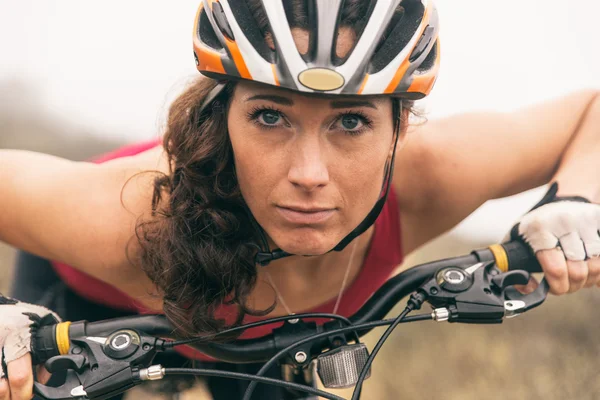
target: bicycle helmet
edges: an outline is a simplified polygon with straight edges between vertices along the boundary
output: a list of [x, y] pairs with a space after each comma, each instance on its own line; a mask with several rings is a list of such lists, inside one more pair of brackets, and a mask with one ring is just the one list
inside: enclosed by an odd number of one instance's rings
[[[306, 23], [310, 36], [308, 49], [305, 54], [300, 53], [295, 44], [288, 18], [290, 0], [262, 0], [260, 4], [267, 19], [274, 48], [269, 47], [265, 39], [266, 33], [261, 30], [246, 0], [202, 0], [196, 17], [193, 39], [197, 68], [204, 75], [218, 79], [244, 79], [303, 92], [355, 95], [389, 94], [418, 100], [429, 94], [437, 77], [439, 66], [438, 14], [432, 0], [388, 0], [370, 1], [367, 12], [356, 27], [357, 39], [353, 48], [342, 58], [336, 54], [337, 32], [345, 0], [305, 0], [308, 13]], [[402, 13], [396, 12], [400, 5]]]
[[[300, 25], [309, 32], [308, 49], [302, 53], [297, 47], [291, 30], [298, 25], [290, 25], [293, 2], [289, 0], [203, 0], [196, 15], [193, 38], [195, 60], [199, 73], [219, 81], [248, 80], [301, 92], [337, 95], [387, 95], [414, 100], [421, 99], [430, 93], [438, 75], [440, 56], [438, 15], [432, 0], [381, 0], [364, 2], [366, 12], [352, 27], [356, 33], [356, 39], [352, 49], [342, 56], [337, 54], [337, 33], [347, 0], [303, 0], [307, 15]], [[335, 247], [330, 251], [341, 251], [355, 238], [364, 232], [375, 222], [386, 201], [392, 174], [398, 136], [397, 134], [391, 160], [386, 166], [380, 198], [364, 220]], [[271, 251], [264, 231], [252, 216], [259, 233], [262, 245], [254, 261], [265, 266], [270, 261], [292, 255], [279, 249]], [[219, 83], [207, 97], [202, 108], [211, 103], [225, 87], [225, 83]], [[263, 30], [255, 17], [256, 7], [261, 7], [267, 24], [262, 21]]]

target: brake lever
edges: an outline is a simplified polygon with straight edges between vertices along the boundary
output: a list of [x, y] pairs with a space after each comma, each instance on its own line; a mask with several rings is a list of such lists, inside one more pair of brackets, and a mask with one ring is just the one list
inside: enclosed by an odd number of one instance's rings
[[523, 294], [521, 293], [513, 287], [505, 288], [504, 295], [506, 299], [505, 305], [507, 310], [506, 318], [511, 318], [536, 307], [542, 304], [545, 300], [549, 291], [549, 285], [546, 279], [544, 278], [537, 287], [536, 290], [529, 294]]
[[501, 323], [504, 318], [511, 318], [538, 306], [545, 301], [549, 288], [545, 278], [534, 292], [526, 295], [522, 294], [515, 289], [514, 285], [526, 285], [530, 278], [529, 272], [522, 270], [515, 270], [502, 273], [496, 266], [495, 261], [489, 261], [467, 266], [446, 267], [438, 270], [432, 279], [421, 286], [420, 290], [427, 294], [429, 303], [436, 308], [433, 313], [433, 318], [438, 321], [444, 321], [468, 323]]
[[87, 321], [74, 323], [69, 327], [70, 339], [70, 346], [68, 354], [56, 356], [47, 360], [45, 364], [46, 369], [51, 373], [66, 371], [66, 380], [60, 387], [47, 386], [38, 382], [34, 382], [34, 394], [50, 400], [72, 399], [82, 397], [101, 400], [110, 398], [142, 382], [139, 373], [140, 369], [150, 366], [157, 352], [163, 350], [164, 340], [149, 336], [143, 335], [134, 330], [124, 329], [116, 331], [105, 337], [95, 337], [85, 335]]

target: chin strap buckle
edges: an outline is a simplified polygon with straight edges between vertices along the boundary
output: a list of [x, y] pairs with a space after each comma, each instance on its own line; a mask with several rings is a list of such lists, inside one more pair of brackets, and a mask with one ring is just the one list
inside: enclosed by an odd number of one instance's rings
[[262, 266], [266, 266], [272, 261], [290, 256], [290, 254], [280, 249], [276, 249], [271, 252], [267, 252], [259, 251], [255, 256], [255, 263], [256, 263]]

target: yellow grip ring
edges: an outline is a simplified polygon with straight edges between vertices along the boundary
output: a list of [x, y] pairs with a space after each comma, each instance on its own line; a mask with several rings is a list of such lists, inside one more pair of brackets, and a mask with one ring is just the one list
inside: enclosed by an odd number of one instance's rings
[[60, 323], [56, 325], [56, 341], [57, 345], [60, 355], [64, 355], [68, 354], [70, 348], [69, 329], [71, 322], [67, 320], [67, 322]]
[[499, 244], [495, 244], [489, 247], [490, 251], [493, 253], [497, 266], [502, 272], [507, 272], [509, 267], [508, 257], [505, 249]]

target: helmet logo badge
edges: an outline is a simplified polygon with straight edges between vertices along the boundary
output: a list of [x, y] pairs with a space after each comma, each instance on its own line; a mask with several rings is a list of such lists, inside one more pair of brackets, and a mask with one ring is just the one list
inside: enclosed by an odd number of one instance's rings
[[330, 69], [322, 68], [311, 68], [306, 70], [305, 70], [299, 74], [298, 79], [302, 85], [308, 88], [320, 91], [329, 91], [338, 89], [344, 85], [345, 80], [343, 76], [337, 72]]

